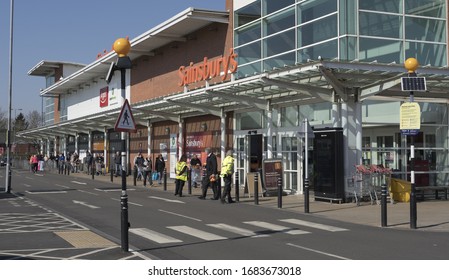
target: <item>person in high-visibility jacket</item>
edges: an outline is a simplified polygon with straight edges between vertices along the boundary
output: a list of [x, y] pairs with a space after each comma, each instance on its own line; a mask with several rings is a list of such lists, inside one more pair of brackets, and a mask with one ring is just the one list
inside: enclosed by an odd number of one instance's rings
[[176, 164], [175, 169], [176, 178], [175, 183], [175, 196], [178, 195], [182, 198], [182, 190], [186, 181], [187, 181], [187, 157], [184, 153]]
[[[220, 175], [224, 180], [224, 186], [223, 193], [221, 197], [221, 202], [224, 203], [233, 203], [234, 201], [232, 200], [231, 193], [232, 176], [234, 172], [234, 165], [233, 150], [229, 150], [226, 152], [226, 156], [222, 162], [221, 172]], [[227, 202], [226, 200], [227, 197]]]

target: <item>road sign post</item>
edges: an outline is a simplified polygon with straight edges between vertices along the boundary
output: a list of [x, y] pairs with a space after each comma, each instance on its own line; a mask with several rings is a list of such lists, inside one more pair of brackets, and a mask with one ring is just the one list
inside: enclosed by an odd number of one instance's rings
[[120, 70], [121, 74], [121, 86], [122, 108], [115, 125], [115, 131], [121, 131], [122, 149], [121, 155], [122, 157], [122, 170], [121, 174], [122, 178], [122, 188], [120, 201], [121, 207], [121, 245], [122, 251], [127, 252], [129, 251], [128, 236], [129, 231], [128, 212], [128, 199], [126, 182], [127, 170], [126, 132], [135, 132], [136, 128], [132, 112], [127, 99], [126, 98], [126, 69], [131, 69], [131, 60], [127, 55], [131, 47], [130, 42], [125, 38], [119, 38], [114, 42], [113, 47], [114, 51], [118, 54], [118, 59], [116, 64], [111, 66], [107, 74], [106, 80], [110, 83], [114, 70]]
[[419, 132], [420, 126], [420, 121], [421, 121], [419, 104], [414, 101], [414, 91], [426, 91], [426, 82], [424, 78], [417, 77], [416, 72], [415, 72], [419, 65], [418, 61], [414, 58], [409, 58], [403, 63], [408, 72], [408, 77], [402, 78], [401, 85], [402, 90], [410, 92], [410, 103], [405, 103], [401, 106], [400, 119], [400, 128], [403, 135], [410, 135], [411, 140], [410, 151], [410, 174], [411, 182], [410, 205], [410, 228], [415, 229], [417, 228], [417, 210], [416, 197], [415, 176], [414, 172], [415, 162], [414, 137]]
[[304, 211], [305, 213], [309, 213], [309, 188], [308, 167], [308, 139], [311, 138], [313, 139], [314, 137], [313, 129], [311, 128], [307, 118], [301, 123], [301, 124], [299, 132], [299, 136], [305, 140], [305, 151], [304, 155], [305, 159], [304, 164], [305, 164], [304, 173]]

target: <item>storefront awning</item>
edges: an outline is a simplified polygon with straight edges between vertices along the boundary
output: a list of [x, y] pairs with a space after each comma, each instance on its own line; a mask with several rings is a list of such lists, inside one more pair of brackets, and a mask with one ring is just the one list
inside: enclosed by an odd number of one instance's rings
[[[408, 74], [402, 65], [392, 64], [349, 62], [327, 61], [316, 61], [289, 67], [284, 67], [253, 76], [192, 90], [173, 94], [137, 103], [131, 104], [136, 123], [146, 127], [148, 120], [155, 122], [166, 120], [179, 121], [180, 119], [207, 114], [219, 116], [223, 113], [256, 108], [261, 110], [268, 109], [273, 106], [300, 105], [327, 102], [344, 102], [349, 98], [355, 98], [360, 102], [369, 99], [374, 99], [396, 101], [408, 101], [410, 93], [401, 91], [400, 79]], [[86, 133], [86, 129], [102, 131], [113, 128], [119, 113], [120, 109], [116, 109], [81, 118], [18, 133], [21, 136], [35, 138], [46, 138], [59, 135], [74, 135], [75, 132]], [[449, 72], [448, 68], [422, 67], [417, 70], [418, 76], [427, 78], [427, 91], [414, 93], [415, 101], [447, 103], [449, 99]]]

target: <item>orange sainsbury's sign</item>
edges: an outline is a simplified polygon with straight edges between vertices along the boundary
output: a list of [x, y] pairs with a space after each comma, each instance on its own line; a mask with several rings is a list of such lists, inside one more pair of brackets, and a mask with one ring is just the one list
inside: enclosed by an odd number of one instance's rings
[[229, 73], [233, 73], [237, 71], [238, 64], [236, 60], [237, 55], [231, 47], [229, 55], [225, 55], [220, 58], [210, 60], [205, 56], [203, 62], [195, 65], [192, 61], [189, 66], [183, 66], [179, 67], [178, 73], [180, 80], [178, 83], [179, 86], [185, 86], [192, 83], [208, 80], [221, 75], [222, 82], [226, 80]]

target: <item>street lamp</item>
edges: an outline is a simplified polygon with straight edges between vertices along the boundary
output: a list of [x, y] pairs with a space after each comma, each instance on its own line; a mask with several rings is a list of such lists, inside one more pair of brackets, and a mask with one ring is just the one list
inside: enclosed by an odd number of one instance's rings
[[11, 144], [10, 142], [11, 138], [10, 133], [11, 135], [11, 120], [12, 98], [12, 73], [13, 51], [13, 24], [14, 4], [14, 0], [10, 0], [10, 41], [9, 64], [9, 88], [8, 109], [9, 107], [8, 114], [8, 122], [6, 142], [7, 160], [6, 167], [6, 171], [5, 192], [10, 194], [11, 190]]

